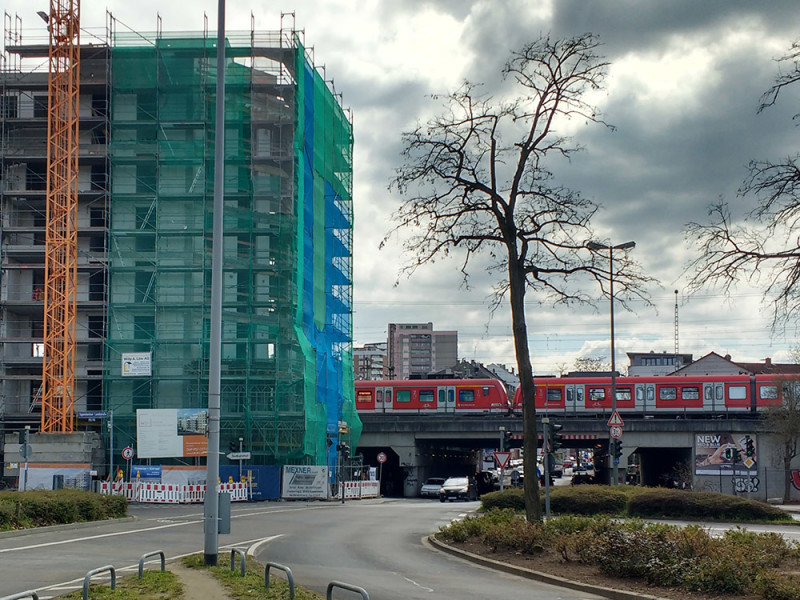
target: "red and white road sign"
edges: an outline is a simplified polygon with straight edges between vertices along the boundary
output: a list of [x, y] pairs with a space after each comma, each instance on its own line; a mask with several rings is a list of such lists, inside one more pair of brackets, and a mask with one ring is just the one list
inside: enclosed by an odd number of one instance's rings
[[125, 447], [122, 451], [122, 457], [126, 460], [131, 460], [134, 456], [134, 452], [133, 448], [129, 446], [130, 447]]
[[620, 427], [620, 428], [624, 426], [624, 422], [620, 416], [617, 410], [614, 410], [612, 414], [607, 423], [608, 427], [616, 426]]
[[377, 456], [377, 460], [380, 464], [385, 463], [387, 459], [387, 455], [383, 452], [379, 452]]
[[510, 452], [494, 452], [494, 456], [499, 468], [504, 469], [507, 465], [510, 458], [511, 454]]
[[619, 426], [611, 426], [610, 429], [610, 436], [617, 439], [622, 437], [623, 429]]

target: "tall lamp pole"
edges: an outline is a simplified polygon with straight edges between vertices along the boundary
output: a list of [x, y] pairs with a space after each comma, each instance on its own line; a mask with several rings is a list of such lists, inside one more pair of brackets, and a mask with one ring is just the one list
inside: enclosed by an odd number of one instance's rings
[[[634, 248], [636, 244], [633, 240], [617, 245], [608, 245], [595, 242], [588, 242], [587, 247], [591, 250], [609, 250], [609, 285], [610, 307], [610, 343], [611, 361], [612, 413], [617, 411], [616, 373], [615, 358], [615, 338], [614, 315], [614, 287], [613, 250], [626, 250]], [[617, 485], [618, 471], [618, 458], [612, 457], [612, 464], [611, 485]]]

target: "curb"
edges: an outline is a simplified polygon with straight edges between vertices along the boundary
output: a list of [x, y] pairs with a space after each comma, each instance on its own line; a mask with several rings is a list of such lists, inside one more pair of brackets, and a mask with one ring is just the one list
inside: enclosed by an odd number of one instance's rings
[[0, 539], [21, 537], [38, 533], [65, 530], [81, 529], [112, 522], [117, 523], [137, 520], [135, 516], [127, 516], [129, 517], [115, 518], [93, 521], [89, 521], [37, 527], [0, 532]]
[[560, 587], [593, 594], [616, 600], [669, 600], [662, 597], [652, 595], [626, 591], [583, 583], [529, 569], [508, 564], [450, 546], [437, 539], [434, 534], [422, 539], [424, 544], [425, 542], [439, 550], [483, 566], [505, 572], [514, 575]]

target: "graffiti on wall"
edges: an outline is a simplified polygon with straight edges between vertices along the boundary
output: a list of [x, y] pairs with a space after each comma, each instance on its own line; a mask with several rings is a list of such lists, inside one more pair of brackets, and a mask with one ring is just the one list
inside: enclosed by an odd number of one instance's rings
[[792, 484], [795, 488], [795, 489], [800, 490], [800, 470], [791, 470], [790, 473]]
[[734, 477], [733, 482], [735, 492], [750, 493], [758, 492], [760, 481], [758, 477]]

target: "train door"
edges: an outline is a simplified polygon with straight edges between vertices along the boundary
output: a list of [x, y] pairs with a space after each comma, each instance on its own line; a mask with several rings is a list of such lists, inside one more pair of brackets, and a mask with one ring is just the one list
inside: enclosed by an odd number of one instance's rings
[[644, 384], [637, 384], [636, 394], [637, 408], [638, 408], [640, 389], [641, 387], [642, 401], [642, 410], [643, 414], [655, 414], [656, 403], [655, 401], [656, 387], [654, 383], [646, 383]]
[[438, 388], [439, 390], [439, 406], [438, 408], [440, 412], [454, 413], [456, 404], [456, 391], [455, 386], [442, 386]]
[[574, 415], [576, 412], [576, 402], [577, 402], [575, 385], [564, 385], [565, 393], [565, 398], [566, 402], [565, 407], [565, 415]]
[[646, 395], [645, 384], [641, 383], [637, 383], [635, 386], [635, 408], [636, 412], [641, 412], [642, 414], [646, 414]]
[[[378, 412], [393, 412], [393, 396], [391, 387], [386, 387], [382, 388], [377, 388], [376, 393], [382, 402], [383, 409], [381, 411], [378, 407]], [[380, 406], [380, 405], [376, 397], [376, 406]]]

